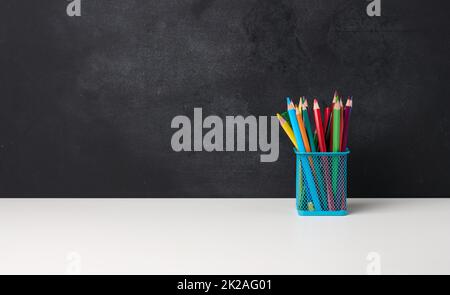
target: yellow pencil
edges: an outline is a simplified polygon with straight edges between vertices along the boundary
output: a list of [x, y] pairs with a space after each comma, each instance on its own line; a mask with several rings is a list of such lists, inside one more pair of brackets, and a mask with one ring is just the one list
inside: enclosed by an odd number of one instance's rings
[[292, 142], [297, 150], [298, 150], [297, 142], [296, 141], [295, 136], [292, 129], [285, 119], [279, 114], [278, 113], [276, 114], [281, 126]]

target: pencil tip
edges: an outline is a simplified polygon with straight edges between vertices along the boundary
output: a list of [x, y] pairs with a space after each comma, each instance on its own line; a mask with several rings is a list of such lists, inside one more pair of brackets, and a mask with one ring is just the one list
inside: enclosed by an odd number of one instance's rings
[[313, 101], [313, 108], [315, 109], [319, 108], [318, 100], [315, 98]]
[[346, 107], [352, 107], [352, 100], [353, 99], [349, 98], [346, 103]]
[[290, 97], [286, 97], [287, 104], [289, 105], [291, 101], [290, 102]]
[[286, 122], [284, 118], [278, 113], [276, 114], [280, 124], [282, 125]]
[[339, 95], [337, 91], [338, 90], [335, 90], [334, 95], [332, 101], [332, 103], [336, 103], [334, 102], [338, 101]]

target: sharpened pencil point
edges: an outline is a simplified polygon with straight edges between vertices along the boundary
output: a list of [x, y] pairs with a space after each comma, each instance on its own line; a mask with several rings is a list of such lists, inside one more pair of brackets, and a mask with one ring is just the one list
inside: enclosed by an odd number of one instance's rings
[[313, 109], [319, 109], [320, 108], [318, 102], [318, 100], [316, 99], [314, 99], [313, 104]]
[[346, 105], [344, 106], [348, 107], [352, 107], [352, 99], [349, 98], [346, 102]]
[[286, 121], [278, 112], [276, 115], [280, 123], [280, 124], [284, 124]]

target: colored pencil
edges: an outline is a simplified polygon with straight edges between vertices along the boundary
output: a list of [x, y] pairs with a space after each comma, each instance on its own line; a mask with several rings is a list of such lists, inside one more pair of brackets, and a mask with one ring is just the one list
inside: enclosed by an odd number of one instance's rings
[[316, 148], [314, 144], [314, 138], [312, 130], [308, 112], [307, 107], [307, 101], [305, 98], [302, 107], [302, 115], [305, 128], [308, 136], [308, 140], [309, 140], [311, 152], [316, 152]]
[[287, 101], [288, 109], [287, 107], [289, 117], [290, 119], [291, 126], [293, 130], [297, 145], [298, 145], [299, 149], [299, 151], [301, 151], [301, 147], [305, 147], [301, 144], [300, 144], [302, 141], [301, 137], [298, 123], [295, 112], [296, 112], [295, 107], [293, 103], [290, 99], [291, 98], [287, 97]]
[[344, 112], [344, 128], [342, 144], [341, 151], [345, 151], [347, 149], [348, 135], [349, 127], [349, 123], [352, 107], [352, 98], [347, 99], [347, 100]]
[[279, 114], [278, 113], [276, 114], [281, 126], [297, 150], [298, 150], [298, 146], [296, 141], [295, 136], [292, 129], [285, 119]]
[[[312, 131], [312, 127], [309, 116], [307, 99], [303, 96], [303, 101], [301, 98], [299, 105], [299, 110], [301, 106], [303, 122], [307, 133], [310, 146], [312, 152], [318, 152], [314, 143], [314, 136]], [[323, 178], [319, 163], [316, 161], [314, 161], [312, 157], [308, 157], [310, 163], [313, 170], [314, 175], [316, 178], [320, 193], [321, 199], [320, 197], [321, 204], [324, 208], [324, 210], [327, 210], [327, 202], [325, 198], [326, 194], [323, 182]]]
[[317, 130], [314, 130], [314, 143], [316, 147], [318, 147], [318, 143]]
[[[310, 147], [308, 138], [306, 130], [304, 124], [302, 116], [300, 105], [296, 107], [296, 116], [299, 123], [299, 126], [301, 134], [305, 148], [306, 152], [311, 152], [311, 148]], [[315, 171], [315, 167], [314, 165], [311, 157], [308, 157], [308, 158], [314, 173]]]
[[319, 145], [319, 151], [322, 152], [326, 152], [326, 147], [323, 124], [319, 105], [317, 99], [314, 99], [313, 110], [314, 114], [315, 124], [317, 132], [318, 141]]
[[[337, 100], [334, 105], [332, 117], [333, 121], [332, 131], [333, 131], [332, 135], [333, 141], [332, 152], [340, 152], [340, 141], [339, 137], [340, 133], [340, 104]], [[339, 203], [337, 197], [338, 190], [338, 186], [339, 160], [339, 156], [333, 156], [332, 161], [332, 182], [334, 195], [336, 199], [334, 203]]]
[[324, 113], [324, 125], [323, 125], [325, 136], [325, 145], [327, 141], [328, 138], [329, 140], [330, 132], [330, 127], [331, 109], [330, 107], [326, 107]]
[[[321, 211], [322, 209], [320, 202], [319, 197], [314, 181], [311, 169], [309, 165], [308, 161], [301, 161], [301, 165], [302, 163], [304, 177], [308, 186], [314, 205], [315, 209]], [[304, 153], [306, 152], [303, 142], [301, 138], [300, 130], [299, 125], [297, 120], [295, 107], [292, 101], [287, 96], [288, 112], [291, 123], [299, 150], [299, 152]]]
[[342, 99], [339, 100], [340, 108], [340, 128], [339, 147], [339, 151], [343, 150], [342, 149], [343, 129], [344, 131], [344, 108], [343, 104]]
[[289, 125], [290, 126], [291, 126], [290, 119], [287, 111], [283, 112], [282, 111], [281, 115]]
[[[344, 109], [343, 122], [344, 127], [343, 128], [343, 132], [341, 142], [341, 152], [343, 152], [347, 149], [348, 131], [349, 122], [352, 105], [352, 99], [348, 97], [346, 104], [346, 106], [342, 109]], [[346, 202], [345, 193], [346, 192], [342, 191], [341, 200], [341, 205], [340, 203], [341, 210], [345, 210], [346, 208]]]
[[[308, 138], [307, 132], [305, 128], [304, 122], [302, 117], [301, 104], [301, 97], [300, 99], [300, 103], [296, 108], [296, 116], [299, 123], [299, 126], [301, 134], [305, 148], [306, 152], [311, 152], [311, 150]], [[311, 157], [308, 157], [312, 170], [313, 168], [313, 173], [315, 173], [315, 166]]]
[[[319, 147], [319, 152], [326, 152], [326, 146], [323, 123], [319, 105], [317, 99], [314, 99], [313, 110], [318, 139]], [[330, 180], [330, 173], [328, 163], [326, 158], [320, 157], [321, 163], [325, 176], [324, 178], [321, 178], [321, 184], [325, 183], [326, 187], [327, 203], [329, 210], [335, 210], [334, 205]]]
[[310, 144], [309, 143], [307, 134], [304, 123], [302, 117], [302, 113], [299, 106], [295, 108], [296, 113], [296, 117], [299, 125], [301, 135], [303, 143], [305, 147], [306, 152], [311, 152]]
[[[296, 115], [300, 130], [300, 131], [303, 141], [305, 147], [305, 151], [309, 153], [311, 150], [308, 138], [306, 129], [305, 128], [302, 116], [302, 112], [299, 104], [296, 108]], [[316, 171], [316, 166], [313, 161], [312, 157], [308, 157], [308, 160], [313, 173], [317, 178]]]
[[332, 136], [333, 140], [332, 152], [339, 152], [340, 150], [340, 116], [341, 118], [340, 111], [340, 104], [341, 103], [337, 102], [334, 105], [333, 112], [332, 116], [333, 122], [332, 130], [333, 132]]
[[338, 100], [338, 95], [336, 90], [332, 101], [330, 111], [330, 126], [329, 143], [329, 151], [333, 151], [333, 120], [334, 106], [337, 100]]
[[[317, 134], [317, 130], [314, 130], [313, 135], [313, 140], [315, 147], [318, 147], [318, 141]], [[305, 100], [306, 102], [306, 106], [308, 109], [308, 104], [305, 96], [304, 98], [303, 96], [303, 100]], [[302, 102], [302, 98], [301, 96], [300, 99], [300, 103]], [[310, 116], [312, 115], [308, 112], [308, 113]]]

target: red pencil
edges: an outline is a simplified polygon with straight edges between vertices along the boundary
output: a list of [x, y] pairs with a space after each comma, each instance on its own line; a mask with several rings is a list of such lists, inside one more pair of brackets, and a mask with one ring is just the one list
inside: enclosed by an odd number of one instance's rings
[[330, 107], [326, 107], [324, 113], [324, 125], [323, 125], [325, 136], [325, 141], [326, 143], [329, 138], [330, 132], [330, 125], [331, 111]]
[[320, 152], [326, 152], [326, 147], [324, 131], [321, 114], [319, 105], [316, 98], [315, 100], [314, 98], [313, 110], [314, 114], [314, 118], [316, 127], [319, 145], [319, 148]]
[[336, 90], [335, 92], [330, 109], [330, 115], [329, 122], [330, 120], [329, 144], [329, 151], [332, 151], [333, 149], [333, 135], [332, 137], [333, 131], [333, 126], [332, 121], [333, 123], [332, 117], [332, 113], [334, 108], [334, 104], [338, 101], [338, 95]]
[[[324, 126], [322, 120], [320, 109], [317, 99], [314, 99], [313, 109], [316, 128], [319, 146], [319, 152], [326, 152], [326, 146]], [[324, 179], [327, 191], [327, 201], [328, 207], [331, 211], [335, 210], [335, 206], [332, 195], [332, 189], [330, 179], [331, 179], [330, 174], [329, 167], [325, 158], [321, 157], [321, 162], [325, 176]], [[328, 109], [328, 119], [330, 116], [330, 108], [325, 108]]]
[[341, 109], [340, 116], [340, 141], [339, 145], [340, 149], [338, 150], [342, 151], [342, 142], [344, 126], [344, 106], [341, 98], [339, 101]]

